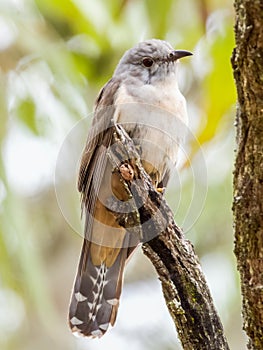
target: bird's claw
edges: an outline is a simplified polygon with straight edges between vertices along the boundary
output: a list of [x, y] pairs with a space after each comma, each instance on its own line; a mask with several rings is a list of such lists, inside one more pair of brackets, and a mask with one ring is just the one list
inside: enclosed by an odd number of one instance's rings
[[119, 168], [120, 173], [124, 180], [129, 181], [131, 181], [133, 179], [134, 175], [134, 171], [130, 164], [126, 163], [122, 164]]
[[164, 194], [166, 188], [164, 187], [159, 187], [155, 189], [158, 191], [156, 192], [163, 194]]

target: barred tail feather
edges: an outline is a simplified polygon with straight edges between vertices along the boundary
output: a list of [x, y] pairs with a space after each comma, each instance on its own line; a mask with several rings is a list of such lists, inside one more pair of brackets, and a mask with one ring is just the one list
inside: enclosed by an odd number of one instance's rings
[[[115, 252], [116, 258], [111, 266], [107, 266], [106, 261], [98, 265], [94, 264], [90, 255], [92, 243], [84, 239], [79, 265], [71, 300], [69, 312], [69, 322], [72, 332], [76, 335], [91, 337], [101, 337], [107, 330], [110, 325], [114, 325], [116, 318], [122, 286], [123, 278], [123, 272], [126, 260], [131, 251], [129, 248], [116, 248]], [[98, 246], [98, 249], [104, 248]]]

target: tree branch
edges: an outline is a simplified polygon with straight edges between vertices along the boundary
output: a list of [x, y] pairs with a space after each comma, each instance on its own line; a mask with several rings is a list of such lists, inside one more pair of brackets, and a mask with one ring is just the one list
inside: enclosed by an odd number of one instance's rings
[[236, 14], [235, 29], [236, 46], [232, 56], [232, 64], [238, 98], [236, 119], [237, 150], [236, 155], [234, 177], [234, 196], [233, 205], [235, 240], [235, 253], [237, 260], [237, 266], [240, 273], [242, 298], [243, 327], [249, 338], [248, 349], [258, 350], [263, 348], [263, 331], [262, 327], [263, 313], [263, 280], [262, 276], [263, 266], [263, 166], [262, 158], [263, 154], [263, 96], [262, 92], [263, 70], [263, 29], [262, 25], [263, 19], [263, 1], [234, 0]]
[[[225, 350], [229, 349], [223, 330], [222, 324], [216, 311], [197, 256], [194, 251], [192, 244], [184, 237], [183, 233], [174, 221], [172, 212], [161, 193], [155, 190], [151, 180], [142, 167], [139, 156], [132, 141], [126, 133], [119, 125], [115, 125], [114, 147], [110, 150], [109, 157], [115, 167], [119, 169], [121, 163], [126, 162], [134, 169], [134, 175], [131, 181], [122, 181], [130, 197], [129, 204], [131, 209], [127, 211], [127, 204], [112, 198], [110, 204], [116, 216], [118, 222], [129, 231], [140, 236], [140, 240], [144, 242], [142, 246], [144, 254], [150, 259], [154, 266], [161, 282], [166, 304], [177, 329], [178, 335], [185, 350]], [[125, 204], [125, 210], [122, 209]]]

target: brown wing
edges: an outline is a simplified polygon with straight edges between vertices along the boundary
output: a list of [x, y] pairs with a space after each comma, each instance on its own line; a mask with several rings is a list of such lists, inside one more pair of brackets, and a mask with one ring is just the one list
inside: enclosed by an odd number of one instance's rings
[[130, 246], [130, 235], [116, 223], [115, 217], [107, 207], [107, 199], [114, 193], [119, 193], [118, 198], [123, 201], [121, 188], [112, 188], [124, 185], [118, 180], [118, 174], [112, 174], [112, 166], [107, 157], [107, 150], [112, 142], [111, 122], [115, 111], [114, 102], [119, 86], [119, 82], [112, 79], [103, 88], [97, 100], [93, 122], [81, 160], [78, 182], [78, 187], [82, 197], [82, 210], [85, 215], [85, 236], [71, 300], [69, 314], [69, 321], [72, 331], [85, 336], [99, 337], [105, 333], [109, 326], [114, 324], [116, 317], [121, 291], [124, 266], [127, 258], [133, 249]]
[[107, 160], [106, 153], [107, 148], [110, 146], [112, 139], [112, 132], [110, 128], [115, 111], [114, 104], [114, 100], [120, 85], [119, 80], [111, 79], [107, 83], [101, 90], [95, 104], [94, 115], [91, 128], [88, 133], [87, 140], [81, 159], [77, 186], [79, 191], [81, 194], [81, 202], [82, 214], [85, 212], [86, 219], [85, 224], [85, 237], [88, 238], [90, 233], [92, 220], [88, 220], [88, 216], [94, 217], [96, 198], [95, 193], [98, 193], [103, 176], [105, 176], [105, 169]]
[[[110, 130], [109, 130], [115, 109], [114, 106], [114, 96], [116, 96], [120, 83], [118, 80], [111, 79], [101, 90], [99, 95], [96, 101], [92, 126], [88, 134], [87, 141], [83, 152], [79, 170], [78, 185], [78, 189], [82, 196], [82, 203], [86, 205], [88, 204], [90, 190], [94, 175], [94, 170], [101, 152], [98, 152], [101, 147], [106, 148], [110, 145], [112, 136]], [[95, 180], [98, 182], [99, 178]]]

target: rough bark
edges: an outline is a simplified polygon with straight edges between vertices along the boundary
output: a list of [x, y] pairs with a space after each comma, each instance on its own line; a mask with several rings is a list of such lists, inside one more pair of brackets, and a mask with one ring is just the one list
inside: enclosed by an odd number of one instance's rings
[[237, 150], [234, 175], [234, 200], [233, 204], [235, 239], [235, 252], [241, 279], [241, 288], [243, 304], [243, 327], [249, 338], [248, 348], [256, 350], [263, 349], [263, 227], [263, 95], [262, 91], [263, 75], [263, 0], [235, 0], [236, 21], [235, 26], [236, 47], [233, 52], [232, 61], [238, 96], [238, 101], [236, 117], [237, 139]]
[[155, 190], [149, 177], [145, 172], [140, 162], [139, 156], [130, 138], [119, 126], [115, 126], [115, 145], [111, 149], [109, 157], [117, 170], [124, 159], [131, 165], [134, 171], [133, 179], [129, 181], [122, 180], [130, 197], [129, 203], [117, 201], [113, 196], [110, 205], [120, 224], [129, 231], [140, 236], [143, 242], [143, 251], [153, 264], [161, 282], [165, 301], [176, 327], [183, 349], [192, 350], [212, 350], [229, 349], [223, 330], [222, 325], [213, 303], [212, 298], [198, 259], [190, 242], [186, 240], [181, 229], [174, 223], [173, 214], [162, 194]]

